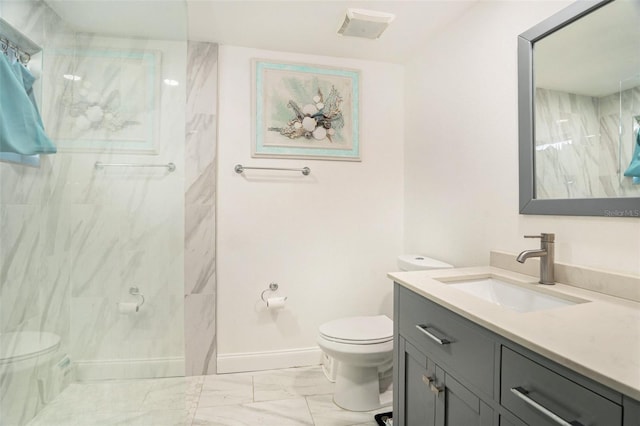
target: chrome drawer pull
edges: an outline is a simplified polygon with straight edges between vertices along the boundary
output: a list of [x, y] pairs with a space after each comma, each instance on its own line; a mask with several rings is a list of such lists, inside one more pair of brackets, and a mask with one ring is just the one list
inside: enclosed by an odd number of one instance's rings
[[427, 385], [431, 385], [431, 381], [432, 382], [435, 380], [431, 377], [426, 375], [423, 375], [422, 378], [423, 383]]
[[565, 426], [583, 426], [582, 424], [576, 421], [568, 422], [553, 412], [527, 396], [528, 391], [519, 386], [510, 389], [511, 392], [523, 401], [532, 407], [557, 423], [557, 424]]
[[446, 338], [442, 338], [437, 336], [431, 332], [427, 331], [427, 326], [421, 325], [416, 325], [416, 328], [428, 337], [436, 342], [441, 345], [446, 345], [451, 343], [451, 341]]

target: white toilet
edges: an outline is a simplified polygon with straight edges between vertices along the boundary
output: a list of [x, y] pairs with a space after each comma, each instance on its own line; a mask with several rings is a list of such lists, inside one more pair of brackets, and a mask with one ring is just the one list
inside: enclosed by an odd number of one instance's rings
[[[318, 344], [325, 354], [337, 361], [338, 365], [335, 379], [334, 402], [342, 408], [353, 411], [369, 411], [391, 404], [390, 400], [380, 400], [379, 373], [380, 368], [391, 364], [393, 353], [393, 321], [384, 315], [372, 316], [349, 317], [327, 322], [319, 327]], [[398, 257], [398, 266], [403, 271], [452, 268], [453, 266], [437, 260], [418, 255], [403, 255]]]

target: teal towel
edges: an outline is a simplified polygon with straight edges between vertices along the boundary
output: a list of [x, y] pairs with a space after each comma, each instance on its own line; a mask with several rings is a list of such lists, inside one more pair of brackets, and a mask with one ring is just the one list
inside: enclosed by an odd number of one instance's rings
[[35, 79], [26, 68], [16, 61], [14, 57], [0, 54], [0, 152], [6, 152], [24, 155], [45, 154], [51, 154], [57, 151], [55, 146], [45, 133], [41, 118], [37, 108], [33, 94], [33, 83]]
[[631, 162], [629, 166], [624, 173], [624, 177], [625, 176], [640, 178], [640, 128], [636, 133], [636, 142]]

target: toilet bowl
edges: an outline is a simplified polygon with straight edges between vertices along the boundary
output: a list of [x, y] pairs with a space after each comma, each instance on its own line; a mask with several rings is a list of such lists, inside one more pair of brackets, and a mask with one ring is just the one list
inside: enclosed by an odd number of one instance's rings
[[342, 408], [353, 411], [369, 411], [381, 407], [379, 390], [378, 373], [378, 367], [391, 361], [393, 354], [393, 321], [384, 315], [374, 316], [350, 317], [328, 322], [320, 326], [317, 342], [321, 349], [339, 363], [336, 375], [336, 384], [334, 392], [334, 402]]
[[[334, 403], [342, 408], [353, 411], [368, 411], [391, 405], [391, 400], [381, 398], [380, 391], [379, 371], [390, 366], [393, 356], [393, 321], [384, 315], [349, 317], [328, 322], [320, 326], [317, 341], [325, 356], [334, 360], [338, 369], [332, 369], [335, 373]], [[398, 257], [398, 265], [401, 270], [405, 271], [452, 268], [452, 265], [422, 255], [403, 255]]]
[[60, 337], [55, 334], [47, 332], [27, 331], [0, 333], [0, 375], [4, 374], [10, 371], [14, 372], [33, 369], [35, 366], [43, 364], [51, 360], [56, 351], [60, 345]]

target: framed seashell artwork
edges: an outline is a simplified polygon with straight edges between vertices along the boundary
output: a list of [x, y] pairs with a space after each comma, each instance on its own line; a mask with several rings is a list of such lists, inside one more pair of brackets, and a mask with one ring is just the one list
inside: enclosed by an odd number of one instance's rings
[[43, 60], [43, 117], [46, 129], [62, 152], [96, 152], [142, 154], [158, 154], [159, 125], [162, 120], [160, 107], [161, 103], [160, 76], [163, 72], [161, 63], [162, 51], [141, 41], [142, 49], [132, 48], [131, 43], [123, 41], [121, 48], [103, 47], [100, 38], [96, 37], [80, 48], [62, 48], [46, 51]]
[[259, 59], [252, 59], [252, 103], [253, 125], [252, 157], [263, 157], [360, 161], [359, 101], [360, 93], [360, 70], [344, 69], [313, 65], [277, 62]]

